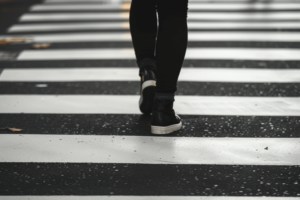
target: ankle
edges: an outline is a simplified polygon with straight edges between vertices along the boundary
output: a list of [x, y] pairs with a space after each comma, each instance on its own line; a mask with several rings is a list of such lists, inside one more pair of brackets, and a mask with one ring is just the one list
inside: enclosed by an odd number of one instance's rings
[[181, 120], [178, 115], [176, 115], [173, 109], [173, 100], [165, 99], [159, 99], [155, 98], [154, 104], [152, 112], [151, 125], [151, 132], [155, 134], [167, 134], [177, 130], [180, 130], [182, 125]]
[[165, 99], [159, 99], [155, 98], [154, 103], [153, 109], [153, 113], [156, 112], [162, 112], [166, 114], [169, 113], [167, 114], [172, 114], [174, 113], [173, 106], [173, 102], [174, 102], [173, 100]]
[[140, 70], [139, 71], [139, 76], [142, 76], [142, 73], [146, 70], [151, 70], [155, 75], [156, 73], [156, 61], [154, 59], [150, 58], [145, 58], [137, 62], [138, 66]]

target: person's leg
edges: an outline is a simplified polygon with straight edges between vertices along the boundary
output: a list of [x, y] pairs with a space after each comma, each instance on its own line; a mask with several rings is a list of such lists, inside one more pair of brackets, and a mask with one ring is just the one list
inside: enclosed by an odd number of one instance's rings
[[152, 67], [155, 72], [155, 47], [157, 31], [156, 3], [156, 0], [132, 0], [131, 4], [130, 13], [130, 30], [133, 44], [138, 65], [140, 69], [147, 65], [153, 66]]
[[145, 114], [150, 114], [152, 111], [155, 93], [156, 78], [155, 74], [156, 72], [155, 49], [157, 30], [156, 4], [155, 0], [132, 0], [130, 12], [130, 29], [137, 62], [139, 69], [139, 75], [141, 78], [139, 107], [141, 112]]
[[180, 118], [173, 109], [174, 95], [177, 89], [177, 82], [184, 58], [187, 46], [187, 8], [188, 0], [160, 0], [157, 4], [159, 19], [159, 29], [157, 39], [156, 50], [157, 78], [155, 100], [152, 112], [151, 127], [151, 132], [154, 134], [168, 134], [181, 129], [182, 123]]
[[187, 32], [187, 14], [188, 0], [159, 0], [157, 4], [158, 15], [159, 19], [159, 27], [157, 39], [156, 54], [157, 73], [156, 94], [157, 98], [167, 98], [174, 99], [174, 94], [178, 88], [176, 87], [178, 78], [186, 52], [188, 35]]

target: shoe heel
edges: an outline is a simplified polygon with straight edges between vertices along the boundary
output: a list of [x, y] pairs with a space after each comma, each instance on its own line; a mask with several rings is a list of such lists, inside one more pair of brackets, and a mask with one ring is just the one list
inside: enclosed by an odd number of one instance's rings
[[141, 98], [140, 96], [139, 105], [140, 111], [145, 114], [150, 114], [152, 111], [153, 105], [155, 94], [155, 85], [154, 87], [153, 84], [143, 88]]

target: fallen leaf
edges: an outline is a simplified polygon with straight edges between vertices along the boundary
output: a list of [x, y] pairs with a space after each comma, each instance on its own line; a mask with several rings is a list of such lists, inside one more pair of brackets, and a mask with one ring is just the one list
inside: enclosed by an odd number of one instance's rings
[[39, 44], [33, 44], [32, 47], [38, 49], [42, 48], [46, 48], [50, 46], [52, 44], [48, 43], [41, 43]]
[[29, 38], [23, 37], [16, 37], [14, 38], [8, 38], [0, 39], [0, 45], [4, 45], [9, 43], [18, 42], [23, 42]]
[[23, 130], [24, 129], [12, 128], [7, 128], [11, 131], [14, 132], [18, 132]]
[[1, 39], [0, 41], [0, 45], [4, 45], [7, 44], [6, 40], [5, 39]]

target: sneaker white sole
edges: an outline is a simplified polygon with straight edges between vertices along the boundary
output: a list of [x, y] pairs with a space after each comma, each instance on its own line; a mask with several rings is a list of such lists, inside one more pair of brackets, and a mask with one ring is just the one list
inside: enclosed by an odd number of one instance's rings
[[149, 81], [145, 81], [142, 85], [142, 89], [143, 91], [146, 87], [151, 86], [156, 86], [156, 81], [154, 80], [147, 80]]
[[151, 124], [151, 133], [154, 134], [160, 134], [160, 135], [172, 133], [172, 132], [180, 130], [182, 127], [182, 122], [180, 122], [180, 123], [168, 126], [162, 127], [164, 126], [152, 126]]

